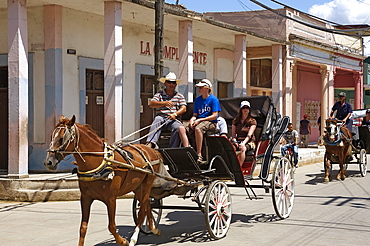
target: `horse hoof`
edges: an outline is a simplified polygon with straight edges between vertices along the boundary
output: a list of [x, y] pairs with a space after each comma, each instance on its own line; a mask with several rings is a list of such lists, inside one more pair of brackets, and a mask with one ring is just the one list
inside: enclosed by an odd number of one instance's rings
[[122, 238], [122, 240], [117, 241], [117, 244], [120, 245], [125, 246], [129, 246], [129, 244], [128, 240], [127, 240], [124, 238]]
[[161, 235], [161, 230], [157, 228], [156, 228], [152, 230], [152, 233], [158, 236]]
[[325, 183], [329, 182], [329, 178], [325, 177], [324, 180]]

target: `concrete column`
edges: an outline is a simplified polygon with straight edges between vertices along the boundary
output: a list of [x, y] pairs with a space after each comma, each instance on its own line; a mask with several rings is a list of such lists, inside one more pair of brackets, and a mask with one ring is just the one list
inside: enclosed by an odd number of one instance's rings
[[334, 90], [334, 85], [336, 70], [335, 66], [328, 66], [329, 70], [328, 79], [328, 113], [330, 113], [331, 109], [335, 102], [337, 98], [337, 95], [335, 95]]
[[282, 53], [282, 45], [277, 44], [273, 44], [275, 45], [272, 45], [272, 96], [273, 102], [277, 111], [277, 112], [282, 113], [282, 109], [283, 107], [282, 103], [283, 79], [283, 67], [282, 60], [283, 62]]
[[235, 84], [234, 91], [234, 97], [241, 97], [246, 96], [247, 86], [246, 80], [247, 76], [246, 63], [246, 36], [244, 35], [235, 35], [234, 54], [234, 79], [233, 79]]
[[45, 132], [47, 145], [50, 141], [53, 130], [63, 112], [63, 73], [62, 50], [62, 7], [57, 5], [46, 5], [44, 8], [44, 36], [45, 58], [45, 122]]
[[332, 74], [330, 71], [330, 67], [323, 67], [320, 69], [321, 77], [321, 102], [320, 106], [321, 126], [321, 133], [324, 133], [325, 121], [329, 116], [330, 110], [329, 106], [328, 101], [330, 78], [330, 74]]
[[290, 121], [294, 123], [295, 117], [293, 114], [293, 106], [295, 109], [295, 105], [293, 105], [293, 80], [296, 80], [297, 71], [297, 67], [294, 60], [291, 57], [287, 56], [285, 64], [285, 84], [283, 90], [283, 96], [282, 101], [283, 99], [283, 104], [282, 115], [284, 116], [288, 116], [292, 119]]
[[8, 167], [8, 178], [19, 178], [28, 177], [28, 41], [27, 18], [27, 7], [26, 0], [7, 0], [8, 12], [8, 85], [9, 126]]
[[251, 83], [251, 60], [248, 59], [246, 63], [247, 75], [246, 79], [247, 87], [247, 91], [246, 89], [247, 96], [251, 96], [252, 92], [251, 94], [251, 85], [250, 87]]
[[363, 78], [362, 74], [358, 73], [356, 73], [353, 75], [354, 79], [354, 83], [355, 87], [354, 92], [354, 108], [352, 109], [362, 109], [363, 107]]
[[178, 91], [184, 95], [188, 102], [192, 102], [193, 100], [193, 42], [192, 25], [192, 21], [185, 20], [187, 21], [179, 21], [179, 25], [178, 40], [179, 51], [178, 78], [182, 80], [178, 87]]
[[109, 142], [113, 142], [121, 138], [122, 138], [122, 96], [123, 92], [122, 83], [122, 11], [122, 3], [113, 1], [106, 1], [104, 4], [104, 95], [105, 109], [104, 113], [105, 121], [105, 138], [107, 138]]

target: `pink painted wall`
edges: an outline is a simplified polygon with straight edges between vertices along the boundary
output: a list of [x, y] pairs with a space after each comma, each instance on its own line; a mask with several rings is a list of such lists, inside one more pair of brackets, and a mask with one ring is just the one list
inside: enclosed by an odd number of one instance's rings
[[355, 84], [354, 83], [353, 73], [351, 72], [344, 72], [346, 71], [337, 70], [337, 73], [335, 74], [334, 81], [334, 86], [335, 88], [348, 87], [354, 87]]
[[[321, 101], [321, 75], [319, 69], [303, 66], [298, 65], [297, 74], [297, 102], [301, 102], [300, 113], [300, 117], [299, 121], [303, 119], [303, 115], [308, 111], [305, 108], [305, 101], [309, 100], [312, 101]], [[311, 122], [311, 134], [309, 142], [317, 142], [319, 135], [319, 131], [316, 125], [317, 119], [316, 117], [307, 119]], [[296, 130], [299, 131], [299, 129]]]

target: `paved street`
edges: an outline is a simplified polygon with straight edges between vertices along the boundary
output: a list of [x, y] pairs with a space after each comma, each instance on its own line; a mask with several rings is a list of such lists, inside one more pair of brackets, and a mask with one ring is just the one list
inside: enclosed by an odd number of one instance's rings
[[[287, 220], [280, 220], [275, 217], [270, 194], [264, 193], [263, 189], [254, 189], [262, 199], [250, 201], [246, 199], [245, 192], [242, 188], [231, 188], [233, 203], [233, 218], [231, 227], [226, 237], [218, 241], [210, 240], [206, 231], [203, 214], [199, 211], [193, 210], [164, 210], [160, 227], [162, 231], [162, 236], [146, 235], [140, 234], [138, 245], [267, 245], [350, 245], [368, 245], [370, 238], [370, 173], [364, 178], [360, 177], [358, 166], [354, 164], [349, 166], [347, 173], [348, 178], [344, 182], [335, 180], [327, 184], [323, 184], [323, 176], [322, 163], [299, 167], [296, 172], [296, 198], [292, 214]], [[77, 245], [80, 216], [79, 201], [67, 202], [27, 203], [0, 202], [0, 233], [2, 237], [1, 245]], [[115, 245], [113, 238], [107, 230], [107, 219], [106, 210], [103, 204], [95, 201], [92, 208], [92, 213], [87, 236], [86, 245]], [[134, 225], [131, 213], [131, 200], [118, 200], [117, 215], [117, 223], [120, 235], [129, 238], [133, 231]], [[188, 200], [184, 200], [172, 196], [164, 200], [165, 205], [182, 205], [196, 206]], [[334, 165], [334, 173], [336, 174], [338, 167]]]

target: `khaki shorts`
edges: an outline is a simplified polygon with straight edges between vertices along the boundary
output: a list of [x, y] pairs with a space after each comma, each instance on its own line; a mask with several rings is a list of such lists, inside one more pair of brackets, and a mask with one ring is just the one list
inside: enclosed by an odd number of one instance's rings
[[[202, 121], [194, 128], [196, 128], [200, 129], [203, 134], [205, 134], [207, 130], [215, 130], [216, 128], [217, 123], [216, 122], [206, 121]], [[190, 121], [186, 122], [183, 122], [183, 124], [186, 129], [189, 133], [189, 134], [191, 137], [194, 133], [194, 129], [192, 128], [190, 128]]]

